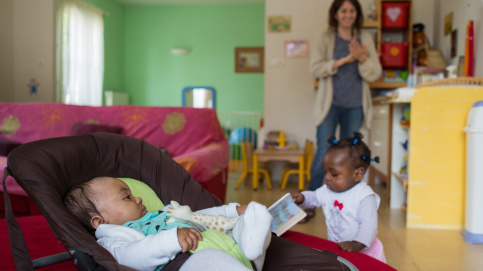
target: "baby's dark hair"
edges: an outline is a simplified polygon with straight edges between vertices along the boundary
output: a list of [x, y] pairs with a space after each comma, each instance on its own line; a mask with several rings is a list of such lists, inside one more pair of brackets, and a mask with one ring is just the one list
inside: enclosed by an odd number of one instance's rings
[[327, 151], [328, 152], [335, 150], [346, 149], [346, 147], [349, 151], [350, 158], [352, 163], [355, 168], [363, 167], [366, 171], [369, 166], [371, 161], [379, 162], [379, 157], [371, 158], [371, 152], [367, 145], [362, 141], [363, 135], [358, 132], [354, 132], [354, 137], [350, 138], [345, 138], [339, 141], [333, 136], [328, 140], [330, 146]]
[[66, 193], [63, 200], [66, 208], [73, 214], [77, 221], [81, 223], [91, 234], [95, 232], [95, 228], [91, 224], [91, 218], [95, 215], [99, 213], [94, 203], [96, 197], [90, 186], [97, 178], [78, 184], [70, 188]]

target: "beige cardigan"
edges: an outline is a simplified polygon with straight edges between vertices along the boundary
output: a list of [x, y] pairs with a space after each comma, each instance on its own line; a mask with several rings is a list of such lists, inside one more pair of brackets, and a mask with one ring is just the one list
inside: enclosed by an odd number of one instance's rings
[[[332, 70], [334, 61], [333, 56], [335, 41], [335, 32], [331, 30], [327, 30], [319, 35], [316, 41], [314, 50], [311, 57], [310, 70], [311, 76], [319, 78], [319, 87], [316, 95], [314, 113], [316, 125], [321, 124], [326, 117], [332, 104], [333, 98], [333, 92], [332, 75], [336, 74], [338, 69]], [[378, 58], [373, 39], [370, 34], [361, 31], [361, 40], [362, 44], [366, 45], [369, 51], [367, 60], [362, 64], [359, 63], [358, 68], [360, 74], [363, 80], [362, 99], [363, 112], [364, 116], [363, 126], [369, 129], [372, 117], [372, 103], [370, 89], [368, 83], [375, 81], [381, 76], [382, 68]]]

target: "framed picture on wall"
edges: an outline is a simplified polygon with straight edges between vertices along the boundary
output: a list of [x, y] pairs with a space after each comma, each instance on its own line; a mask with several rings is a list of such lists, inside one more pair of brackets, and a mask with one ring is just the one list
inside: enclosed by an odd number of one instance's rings
[[285, 55], [287, 58], [300, 57], [307, 57], [308, 55], [308, 42], [305, 40], [288, 40], [286, 41], [285, 42]]
[[291, 16], [289, 15], [279, 15], [277, 16], [269, 16], [268, 19], [268, 32], [273, 32], [271, 33], [278, 32], [290, 32], [291, 28]]
[[452, 12], [451, 12], [447, 14], [444, 19], [444, 34], [447, 35], [451, 33], [452, 32], [453, 14]]
[[457, 30], [453, 30], [451, 34], [451, 56], [452, 58], [456, 57], [457, 47]]
[[235, 47], [235, 73], [264, 73], [264, 47]]

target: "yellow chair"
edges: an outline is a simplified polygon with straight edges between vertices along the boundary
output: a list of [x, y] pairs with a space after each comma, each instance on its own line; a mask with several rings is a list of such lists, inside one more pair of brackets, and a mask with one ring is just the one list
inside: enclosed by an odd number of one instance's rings
[[[238, 189], [243, 181], [247, 176], [249, 173], [253, 175], [253, 168], [252, 170], [253, 162], [253, 153], [254, 149], [253, 144], [252, 142], [244, 141], [243, 141], [241, 145], [242, 147], [243, 165], [243, 169], [239, 171], [243, 174], [242, 175], [237, 182], [235, 189]], [[258, 172], [263, 174], [264, 175], [267, 182], [268, 189], [272, 189], [272, 185], [271, 183], [270, 176], [267, 170], [259, 168]], [[257, 179], [259, 178], [254, 178]]]
[[[304, 152], [304, 156], [305, 168], [302, 169], [302, 174], [306, 177], [309, 182], [311, 178], [310, 171], [313, 157], [314, 149], [314, 144], [311, 140], [306, 140], [305, 145]], [[287, 167], [283, 170], [281, 182], [280, 184], [283, 191], [286, 187], [288, 176], [292, 174], [300, 174], [300, 170], [298, 168], [296, 169], [287, 169]], [[303, 187], [303, 184], [299, 184], [299, 187]]]

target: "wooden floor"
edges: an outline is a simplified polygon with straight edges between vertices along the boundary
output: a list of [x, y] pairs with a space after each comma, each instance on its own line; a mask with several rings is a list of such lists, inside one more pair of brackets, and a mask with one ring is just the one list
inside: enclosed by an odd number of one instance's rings
[[[483, 244], [469, 244], [465, 243], [460, 231], [448, 230], [407, 229], [405, 223], [405, 210], [389, 209], [384, 193], [384, 189], [380, 184], [372, 188], [381, 196], [381, 205], [378, 212], [379, 216], [378, 235], [384, 246], [387, 263], [396, 269], [402, 271], [461, 270], [483, 270]], [[251, 176], [235, 191], [235, 184], [241, 174], [230, 172], [227, 193], [227, 202], [238, 202], [243, 205], [251, 201], [256, 201], [269, 206], [286, 193], [297, 190], [297, 183], [290, 180], [285, 191], [281, 191], [278, 182], [273, 182], [273, 190], [268, 190], [265, 183], [261, 183], [257, 192], [251, 189]], [[317, 209], [315, 217], [305, 224], [298, 224], [291, 229], [292, 230], [309, 234], [324, 238], [327, 238], [325, 222], [321, 209]]]

